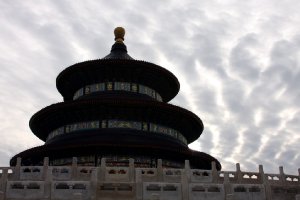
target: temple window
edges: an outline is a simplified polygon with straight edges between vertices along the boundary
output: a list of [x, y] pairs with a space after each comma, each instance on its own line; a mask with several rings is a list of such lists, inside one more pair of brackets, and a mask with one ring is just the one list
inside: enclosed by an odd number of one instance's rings
[[144, 131], [148, 131], [148, 124], [145, 122], [143, 122], [142, 129]]
[[156, 94], [156, 99], [161, 102], [162, 102], [162, 98], [157, 92]]
[[85, 89], [85, 94], [90, 94], [90, 86], [86, 86]]
[[109, 91], [113, 90], [113, 83], [112, 82], [108, 82], [107, 85], [107, 90]]
[[50, 132], [46, 140], [47, 141], [57, 136], [62, 134], [85, 130], [90, 130], [102, 128], [119, 128], [132, 129], [156, 133], [164, 134], [177, 139], [187, 145], [187, 141], [185, 137], [178, 131], [174, 129], [168, 127], [153, 123], [135, 121], [131, 121], [115, 119], [111, 119], [109, 120], [105, 120], [97, 121], [99, 120], [84, 122], [80, 122], [72, 124], [69, 124], [54, 130], [54, 131]]
[[101, 128], [107, 128], [107, 120], [102, 120], [101, 123]]
[[90, 85], [88, 85], [76, 91], [73, 97], [73, 101], [84, 95], [87, 95], [95, 92], [112, 91], [125, 91], [143, 94], [148, 96], [158, 101], [162, 102], [162, 97], [154, 90], [146, 86], [134, 83], [124, 82], [105, 82], [101, 83], [98, 83]]
[[131, 89], [133, 92], [137, 92], [138, 91], [138, 87], [137, 84], [133, 84], [135, 83], [131, 84]]
[[114, 84], [114, 88], [115, 90], [119, 90], [130, 91], [130, 83], [122, 82], [115, 82]]

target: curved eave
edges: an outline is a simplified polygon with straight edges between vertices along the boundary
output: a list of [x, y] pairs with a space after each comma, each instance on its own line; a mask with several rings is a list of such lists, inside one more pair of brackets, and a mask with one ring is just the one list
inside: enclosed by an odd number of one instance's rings
[[14, 156], [10, 161], [11, 166], [15, 165], [17, 157], [21, 157], [22, 159], [26, 159], [30, 158], [36, 160], [41, 159], [45, 157], [56, 158], [70, 157], [86, 155], [91, 154], [96, 154], [97, 152], [118, 154], [127, 153], [133, 155], [154, 156], [159, 158], [160, 156], [164, 159], [188, 160], [196, 167], [203, 166], [207, 169], [209, 169], [213, 160], [216, 164], [217, 170], [221, 170], [221, 165], [219, 161], [215, 158], [205, 153], [192, 150], [186, 147], [180, 147], [174, 148], [173, 146], [169, 146], [137, 144], [132, 145], [122, 144], [110, 144], [104, 143], [100, 144], [99, 143], [95, 144], [91, 144], [87, 145], [83, 144], [63, 145], [45, 145], [32, 148], [24, 151]]
[[58, 103], [49, 106], [41, 110], [31, 117], [29, 124], [34, 134], [42, 140], [45, 141], [50, 131], [65, 125], [77, 122], [83, 121], [120, 118], [126, 120], [148, 121], [173, 128], [181, 132], [186, 138], [188, 143], [192, 142], [200, 136], [204, 128], [202, 121], [198, 116], [187, 110], [177, 106], [150, 100], [145, 100], [141, 101], [123, 98], [113, 99], [109, 98], [105, 99], [101, 98], [102, 99], [85, 99], [74, 101]]
[[175, 148], [179, 146], [187, 146], [187, 145], [175, 138], [161, 133], [152, 134], [147, 131], [136, 130], [132, 129], [120, 128], [106, 128], [104, 129], [99, 129], [81, 130], [74, 132], [63, 134], [55, 137], [48, 141], [47, 141], [46, 145], [51, 144], [88, 144], [91, 142], [108, 143], [112, 144], [119, 143], [130, 144], [135, 143], [139, 144], [143, 143], [148, 145], [152, 144], [164, 146], [164, 145], [173, 146]]
[[123, 59], [100, 59], [96, 60], [87, 61], [72, 65], [61, 72], [56, 79], [56, 85], [58, 90], [62, 95], [66, 101], [72, 100], [74, 93], [79, 89], [86, 85], [97, 83], [104, 81], [126, 81], [136, 83], [143, 84], [157, 91], [161, 96], [164, 102], [167, 102], [176, 96], [179, 91], [180, 85], [177, 78], [169, 71], [155, 64], [143, 61]]

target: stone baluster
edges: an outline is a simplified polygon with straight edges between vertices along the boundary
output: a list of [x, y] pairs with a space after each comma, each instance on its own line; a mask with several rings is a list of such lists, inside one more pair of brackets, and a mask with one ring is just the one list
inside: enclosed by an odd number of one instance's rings
[[44, 181], [44, 196], [46, 199], [50, 197], [51, 191], [51, 184], [53, 179], [52, 174], [51, 168], [49, 168], [49, 159], [48, 157], [44, 157], [43, 164], [43, 173], [42, 177]]
[[136, 200], [142, 200], [143, 198], [143, 188], [142, 173], [142, 169], [136, 169], [135, 177], [136, 187]]
[[218, 181], [218, 171], [217, 170], [215, 161], [214, 160], [211, 164], [212, 172], [212, 181], [213, 183], [217, 183]]
[[49, 167], [49, 158], [48, 157], [44, 157], [43, 164], [43, 175], [42, 176], [43, 180], [49, 179], [49, 175], [48, 171]]
[[259, 165], [259, 172], [261, 179], [261, 183], [264, 185], [266, 198], [267, 200], [271, 200], [271, 188], [267, 178], [265, 174], [264, 173], [263, 165]]
[[157, 181], [163, 181], [163, 172], [162, 163], [162, 159], [158, 159], [157, 162]]
[[224, 186], [224, 191], [226, 196], [226, 198], [228, 194], [232, 194], [231, 185], [229, 178], [229, 173], [225, 172], [224, 173], [224, 184], [223, 182]]
[[100, 167], [97, 166], [98, 164], [98, 158], [97, 158], [96, 162], [96, 166], [98, 167], [93, 168], [91, 172], [90, 179], [90, 193], [91, 197], [90, 200], [96, 200], [97, 198], [97, 191], [99, 186], [97, 185], [98, 181], [98, 176]]
[[189, 160], [185, 160], [185, 165], [184, 169], [186, 174], [185, 178], [186, 177], [188, 182], [192, 181], [191, 180], [191, 176], [190, 178], [191, 172], [190, 164]]
[[6, 168], [7, 169], [2, 169], [2, 175], [0, 181], [1, 181], [0, 184], [0, 190], [4, 192], [4, 195], [6, 190], [6, 185], [8, 177], [8, 169]]
[[104, 181], [106, 177], [105, 178], [106, 174], [106, 158], [101, 158], [101, 162], [100, 167], [98, 170], [98, 180], [102, 182]]
[[21, 170], [21, 164], [22, 160], [19, 156], [17, 159], [16, 166], [14, 168], [13, 180], [20, 180]]
[[264, 184], [268, 181], [267, 180], [264, 173], [263, 165], [259, 165], [259, 171], [260, 179], [260, 183]]
[[279, 177], [280, 181], [284, 186], [286, 181], [285, 179], [285, 176], [283, 168], [283, 166], [280, 166], [279, 169]]
[[237, 179], [237, 183], [242, 183], [242, 179], [243, 179], [242, 173], [240, 167], [240, 163], [236, 163], [236, 171]]
[[181, 181], [182, 195], [182, 199], [188, 199], [189, 197], [189, 190], [190, 176], [191, 172], [190, 171], [190, 164], [189, 160], [185, 160], [185, 166], [182, 174], [181, 175]]
[[71, 180], [76, 180], [77, 178], [77, 169], [78, 165], [77, 161], [77, 157], [73, 157], [72, 159], [71, 174], [72, 172], [71, 176]]
[[129, 160], [129, 173], [128, 171], [129, 175], [129, 180], [130, 182], [134, 182], [135, 180], [135, 171], [134, 160], [135, 159], [131, 158]]

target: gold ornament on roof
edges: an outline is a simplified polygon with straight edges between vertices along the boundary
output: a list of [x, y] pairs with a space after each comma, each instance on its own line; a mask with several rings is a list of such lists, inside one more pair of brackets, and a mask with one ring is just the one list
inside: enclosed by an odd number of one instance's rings
[[124, 40], [125, 30], [123, 27], [116, 27], [114, 31], [115, 39], [116, 42], [119, 43], [123, 43]]

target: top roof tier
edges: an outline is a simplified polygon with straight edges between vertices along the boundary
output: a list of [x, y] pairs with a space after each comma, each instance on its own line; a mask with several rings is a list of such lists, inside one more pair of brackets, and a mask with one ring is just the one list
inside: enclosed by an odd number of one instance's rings
[[177, 78], [169, 71], [162, 67], [149, 62], [133, 59], [127, 52], [127, 48], [123, 41], [124, 41], [125, 30], [121, 27], [117, 27], [114, 32], [115, 34], [115, 42], [112, 47], [110, 54], [101, 59], [87, 61], [75, 64], [62, 71], [58, 76], [56, 80], [56, 85], [58, 90], [63, 96], [65, 101], [69, 101], [74, 99], [74, 96], [77, 91], [89, 85], [101, 83], [114, 82], [126, 82], [134, 84], [138, 84], [146, 86], [156, 91], [161, 97], [163, 102], [167, 102], [174, 98], [179, 91], [180, 85]]

